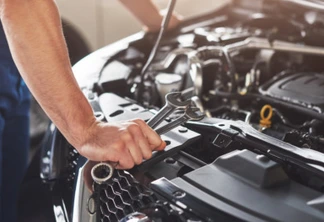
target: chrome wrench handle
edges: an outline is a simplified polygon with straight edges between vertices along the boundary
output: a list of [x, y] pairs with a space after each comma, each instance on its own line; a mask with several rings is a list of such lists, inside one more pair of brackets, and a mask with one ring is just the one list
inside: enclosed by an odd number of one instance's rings
[[176, 108], [174, 107], [169, 106], [165, 105], [165, 106], [161, 108], [159, 112], [152, 118], [147, 122], [148, 126], [149, 126], [153, 129], [158, 126], [161, 122], [171, 114]]
[[182, 116], [173, 121], [168, 124], [165, 125], [161, 127], [154, 131], [158, 132], [156, 133], [160, 135], [161, 135], [168, 132], [169, 131], [175, 128], [185, 122], [189, 120], [190, 119], [185, 116]]
[[172, 93], [168, 93], [165, 97], [166, 104], [161, 108], [159, 112], [150, 119], [147, 123], [152, 129], [154, 129], [168, 116], [174, 111], [177, 110], [184, 110], [188, 108], [191, 103], [191, 100], [181, 101], [177, 100], [180, 98], [181, 94], [180, 92], [170, 92]]
[[198, 114], [195, 112], [199, 111], [199, 108], [195, 107], [188, 107], [183, 115], [179, 117], [175, 120], [155, 130], [160, 135], [161, 135], [169, 131], [186, 122], [189, 120], [193, 120], [197, 121], [202, 119], [206, 116], [203, 114]]

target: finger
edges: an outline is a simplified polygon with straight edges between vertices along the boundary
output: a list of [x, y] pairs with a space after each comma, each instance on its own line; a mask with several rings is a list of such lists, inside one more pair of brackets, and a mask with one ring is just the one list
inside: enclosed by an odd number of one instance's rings
[[167, 145], [165, 141], [162, 141], [162, 142], [159, 146], [154, 149], [156, 151], [161, 151], [165, 149], [166, 145]]
[[137, 123], [136, 125], [129, 126], [129, 130], [132, 135], [135, 142], [139, 147], [141, 151], [142, 155], [144, 159], [148, 159], [151, 158], [152, 154], [152, 150], [149, 144], [148, 143], [147, 139], [143, 133], [140, 127], [139, 127]]
[[151, 158], [152, 156], [152, 150], [150, 146], [147, 141], [147, 140], [143, 135], [143, 138], [138, 139], [138, 143], [141, 149], [144, 160], [145, 158], [146, 160]]
[[127, 151], [127, 154], [123, 154], [125, 155], [121, 157], [119, 162], [118, 163], [115, 168], [118, 169], [129, 169], [133, 168], [135, 164], [131, 155], [129, 151]]
[[126, 131], [126, 132], [121, 135], [121, 139], [124, 141], [125, 147], [129, 150], [129, 154], [130, 153], [134, 163], [137, 164], [137, 165], [142, 163], [143, 158], [142, 153], [139, 147], [135, 142], [132, 136], [129, 132]]
[[140, 119], [135, 119], [137, 120], [132, 120], [139, 125], [143, 133], [147, 138], [149, 144], [156, 148], [157, 147], [161, 144], [162, 141], [160, 136], [151, 128], [142, 120]]
[[115, 143], [113, 149], [117, 151], [117, 161], [113, 161], [117, 163], [117, 164], [115, 167], [118, 169], [129, 169], [133, 168], [135, 164], [133, 159], [128, 149], [122, 140], [119, 140], [119, 143]]

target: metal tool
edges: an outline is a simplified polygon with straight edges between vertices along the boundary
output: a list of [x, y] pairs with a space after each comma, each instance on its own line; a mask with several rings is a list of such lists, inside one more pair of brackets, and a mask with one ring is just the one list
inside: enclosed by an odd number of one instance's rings
[[111, 163], [100, 162], [92, 167], [91, 174], [92, 179], [98, 184], [106, 183], [113, 175], [113, 174], [115, 167], [118, 164], [115, 164], [115, 166]]
[[173, 112], [180, 109], [184, 110], [191, 104], [191, 100], [181, 101], [179, 101], [181, 94], [180, 92], [174, 92], [172, 93], [168, 93], [165, 97], [166, 104], [160, 110], [155, 116], [150, 119], [147, 123], [150, 127], [154, 129], [157, 126], [168, 116]]
[[179, 117], [175, 120], [155, 130], [160, 135], [164, 134], [165, 133], [186, 122], [189, 120], [193, 120], [197, 121], [202, 119], [206, 116], [203, 114], [198, 114], [195, 112], [199, 111], [199, 108], [189, 106], [185, 111], [185, 113], [181, 116]]
[[[172, 93], [168, 93], [165, 97], [166, 103], [164, 107], [154, 116], [149, 120], [147, 124], [154, 129], [166, 118], [173, 112], [176, 110], [185, 110], [184, 114], [179, 117], [175, 120], [155, 130], [160, 135], [165, 133], [173, 129], [183, 123], [189, 120], [200, 120], [204, 118], [205, 114], [199, 114], [195, 113], [200, 109], [191, 105], [191, 100], [182, 101], [178, 100], [182, 93], [176, 92]], [[98, 184], [106, 183], [112, 177], [115, 168], [118, 163], [115, 163], [115, 166], [112, 165], [112, 163], [98, 163], [92, 168], [91, 173], [92, 179]]]

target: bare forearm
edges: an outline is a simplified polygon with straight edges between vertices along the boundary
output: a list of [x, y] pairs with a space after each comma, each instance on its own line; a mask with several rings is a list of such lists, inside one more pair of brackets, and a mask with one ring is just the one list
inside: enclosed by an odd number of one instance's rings
[[91, 108], [79, 88], [74, 77], [72, 72], [64, 39], [61, 29], [60, 17], [55, 4], [52, 0], [0, 0], [2, 9], [1, 18], [3, 25], [15, 63], [29, 88], [46, 112], [64, 135], [69, 135], [67, 139], [72, 140], [77, 143], [78, 138], [72, 137], [77, 136], [77, 131], [82, 130], [93, 121], [93, 117]]
[[115, 124], [103, 123], [95, 120], [90, 106], [80, 90], [74, 77], [72, 72], [64, 39], [62, 33], [59, 15], [54, 0], [0, 0], [0, 6], [1, 20], [8, 40], [11, 53], [18, 68], [29, 88], [49, 116], [56, 125], [73, 146], [77, 148], [80, 154], [92, 160], [99, 161], [110, 161], [117, 162], [120, 168], [131, 168], [136, 164], [140, 164], [144, 158], [147, 159], [151, 157], [152, 150], [162, 150], [166, 145], [156, 133], [142, 120], [135, 120], [124, 123]]

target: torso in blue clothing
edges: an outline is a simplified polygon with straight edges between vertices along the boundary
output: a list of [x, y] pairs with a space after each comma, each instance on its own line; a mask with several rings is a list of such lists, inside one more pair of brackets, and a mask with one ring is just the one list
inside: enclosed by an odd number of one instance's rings
[[29, 99], [29, 94], [26, 86], [22, 79], [12, 58], [2, 25], [0, 20], [0, 110], [2, 113], [9, 112], [17, 106], [18, 104], [27, 99]]
[[8, 60], [12, 60], [11, 55], [10, 53], [8, 44], [5, 36], [4, 31], [0, 20], [0, 62], [4, 59]]
[[1, 202], [6, 204], [0, 204], [0, 221], [17, 221], [17, 209], [16, 209], [18, 197], [19, 185], [22, 181], [23, 176], [27, 166], [27, 160], [29, 144], [29, 93], [26, 86], [22, 80], [11, 56], [2, 26], [0, 20], [0, 190]]

